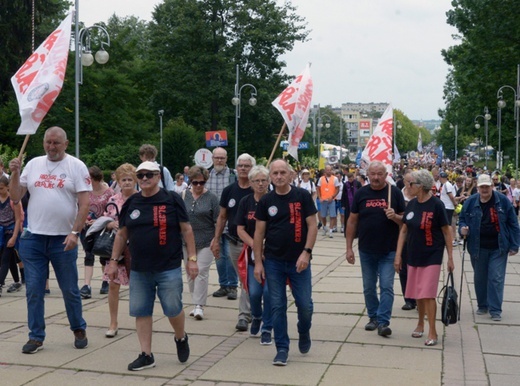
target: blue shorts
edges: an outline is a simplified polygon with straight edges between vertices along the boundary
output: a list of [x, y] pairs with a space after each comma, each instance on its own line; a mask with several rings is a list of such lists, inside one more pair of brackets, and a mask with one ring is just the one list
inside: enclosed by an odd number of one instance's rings
[[345, 209], [344, 211], [344, 207], [343, 209], [341, 205], [341, 200], [335, 200], [336, 205], [335, 203], [336, 210], [337, 214], [338, 212], [342, 215], [344, 215]]
[[135, 317], [143, 317], [152, 316], [154, 307], [155, 298], [157, 293], [165, 316], [170, 317], [175, 317], [179, 315], [183, 309], [182, 298], [183, 287], [182, 274], [182, 269], [180, 267], [172, 270], [161, 272], [141, 272], [132, 270], [130, 276], [130, 300], [129, 302], [130, 316]]
[[330, 201], [325, 201], [321, 202], [320, 216], [325, 219], [328, 215], [331, 218], [335, 218], [337, 217], [336, 210], [336, 205], [334, 200]]

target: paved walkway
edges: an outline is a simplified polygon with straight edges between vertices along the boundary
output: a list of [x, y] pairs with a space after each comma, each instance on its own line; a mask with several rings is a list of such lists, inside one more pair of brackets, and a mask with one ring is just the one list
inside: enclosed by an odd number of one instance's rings
[[[467, 255], [464, 271], [461, 323], [444, 328], [439, 321], [440, 343], [434, 347], [425, 347], [422, 339], [413, 339], [410, 335], [416, 324], [417, 311], [401, 311], [402, 301], [397, 275], [395, 284], [396, 298], [391, 326], [394, 332], [390, 338], [379, 337], [376, 332], [364, 332], [366, 317], [359, 264], [350, 267], [345, 261], [345, 241], [339, 233], [333, 239], [325, 238], [320, 234], [316, 244], [313, 265], [313, 295], [315, 311], [311, 333], [313, 341], [311, 351], [305, 356], [297, 350], [296, 313], [292, 301], [289, 310], [289, 330], [292, 341], [288, 367], [276, 367], [270, 364], [276, 352], [274, 346], [261, 346], [258, 339], [235, 330], [238, 301], [209, 297], [203, 322], [187, 318], [187, 330], [190, 335], [191, 357], [185, 365], [178, 363], [170, 326], [156, 303], [153, 343], [156, 367], [136, 373], [127, 372], [127, 364], [136, 358], [139, 350], [133, 319], [128, 316], [128, 289], [121, 292], [119, 334], [113, 339], [104, 338], [104, 333], [108, 325], [108, 309], [106, 296], [99, 294], [101, 274], [97, 265], [93, 285], [93, 298], [84, 301], [84, 315], [88, 325], [89, 347], [83, 351], [72, 348], [73, 336], [68, 327], [63, 304], [57, 284], [51, 274], [51, 295], [46, 298], [47, 336], [43, 350], [33, 355], [21, 354], [21, 347], [27, 340], [25, 290], [12, 294], [3, 293], [0, 302], [0, 384], [9, 386], [14, 385], [189, 385], [369, 385], [519, 385], [520, 369], [520, 257], [513, 256], [508, 263], [503, 318], [502, 322], [492, 322], [488, 316], [476, 316], [471, 266]], [[456, 255], [456, 287], [460, 285], [462, 247]], [[210, 293], [217, 288], [217, 275], [213, 266], [210, 278]], [[187, 312], [191, 295], [184, 293]], [[82, 258], [80, 261], [80, 277], [83, 272]]]

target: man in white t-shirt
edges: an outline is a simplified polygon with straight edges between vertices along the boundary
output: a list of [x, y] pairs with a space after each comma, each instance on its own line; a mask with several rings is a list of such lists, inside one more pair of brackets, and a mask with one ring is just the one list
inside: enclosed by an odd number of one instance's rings
[[[455, 202], [456, 191], [453, 185], [448, 180], [448, 174], [442, 171], [439, 175], [440, 187], [440, 199], [443, 203], [445, 207], [448, 218], [448, 224], [451, 224], [453, 215], [455, 209], [456, 201]], [[453, 243], [454, 246], [458, 245], [458, 242], [454, 240]]]
[[77, 259], [79, 234], [87, 218], [89, 203], [89, 193], [92, 189], [89, 173], [85, 164], [78, 159], [66, 153], [68, 142], [66, 132], [60, 127], [51, 127], [45, 133], [43, 144], [46, 155], [35, 158], [29, 161], [21, 174], [21, 161], [17, 158], [10, 162], [11, 177], [10, 188], [11, 199], [16, 204], [28, 190], [30, 194], [28, 209], [28, 226], [21, 236], [19, 250], [25, 270], [26, 290], [28, 313], [29, 340], [22, 348], [22, 353], [33, 354], [42, 349], [45, 336], [44, 294], [46, 281], [49, 273], [49, 263], [52, 263], [56, 277], [62, 292], [70, 327], [74, 334], [74, 347], [78, 349], [86, 348], [88, 344], [86, 333], [86, 323], [82, 315], [82, 304], [78, 283]]

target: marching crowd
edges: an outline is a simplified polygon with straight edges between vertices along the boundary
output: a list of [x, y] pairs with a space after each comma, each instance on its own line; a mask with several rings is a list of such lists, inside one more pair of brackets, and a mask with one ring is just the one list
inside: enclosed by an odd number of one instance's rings
[[[156, 296], [173, 329], [179, 362], [187, 362], [190, 354], [183, 302], [183, 264], [191, 297], [190, 318], [205, 320], [211, 263], [215, 260], [220, 287], [211, 295], [239, 301], [236, 329], [260, 337], [260, 345], [276, 345], [275, 366], [287, 365], [290, 346], [288, 332], [286, 287], [288, 282], [297, 307], [298, 350], [303, 354], [310, 351], [313, 308], [311, 279], [312, 251], [320, 228], [324, 237], [334, 238], [333, 233], [343, 233], [346, 240], [346, 262], [355, 264], [357, 252], [361, 267], [364, 299], [369, 320], [364, 328], [386, 338], [393, 334], [390, 326], [394, 299], [394, 275], [398, 273], [404, 298], [403, 310], [418, 310], [417, 326], [411, 333], [412, 338], [426, 337], [425, 346], [435, 346], [439, 340], [436, 325], [438, 283], [446, 250], [448, 271], [454, 272], [453, 248], [466, 243], [474, 271], [479, 316], [489, 314], [493, 321], [501, 321], [507, 256], [518, 253], [520, 238], [518, 222], [520, 187], [513, 178], [487, 173], [467, 165], [449, 164], [442, 167], [412, 163], [395, 165], [396, 174], [393, 180], [382, 162], [372, 161], [364, 173], [353, 164], [335, 167], [327, 164], [319, 173], [307, 167], [296, 171], [283, 159], [274, 160], [267, 168], [256, 164], [255, 158], [246, 153], [239, 155], [235, 170], [227, 166], [227, 151], [221, 147], [213, 149], [213, 167], [188, 166], [175, 175], [155, 161], [157, 149], [148, 143], [139, 148], [140, 165], [123, 164], [116, 169], [109, 184], [103, 181], [103, 172], [66, 153], [68, 142], [65, 131], [55, 126], [46, 130], [43, 143], [45, 155], [30, 160], [23, 169], [19, 158], [9, 161], [9, 174], [0, 175], [0, 237], [1, 252], [0, 286], [4, 286], [9, 269], [14, 279], [7, 292], [19, 291], [25, 283], [28, 312], [29, 339], [21, 351], [30, 355], [42, 349], [45, 338], [44, 296], [48, 288], [49, 264], [53, 267], [63, 298], [76, 349], [88, 347], [87, 324], [83, 318], [81, 300], [92, 297], [91, 281], [97, 255], [104, 275], [100, 293], [108, 295], [110, 321], [105, 336], [113, 339], [118, 333], [119, 286], [130, 286], [130, 316], [135, 317], [140, 354], [127, 368], [133, 372], [156, 366], [152, 350], [153, 311]], [[77, 255], [79, 242], [85, 251], [83, 286], [78, 287]]]

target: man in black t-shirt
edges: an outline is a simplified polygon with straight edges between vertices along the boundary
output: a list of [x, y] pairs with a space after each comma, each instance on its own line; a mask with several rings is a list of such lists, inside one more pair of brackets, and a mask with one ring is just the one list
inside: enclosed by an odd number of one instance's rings
[[286, 284], [288, 279], [298, 311], [299, 350], [303, 354], [307, 353], [311, 346], [310, 330], [313, 311], [311, 275], [310, 263], [312, 250], [317, 234], [316, 209], [311, 196], [303, 189], [291, 185], [290, 170], [286, 160], [275, 160], [270, 167], [270, 177], [275, 189], [260, 199], [255, 215], [257, 220], [254, 239], [255, 277], [258, 282], [267, 281], [271, 304], [272, 318], [277, 354], [273, 361], [274, 365], [283, 366], [287, 364], [289, 348], [289, 338], [287, 330], [287, 307]]
[[[237, 225], [235, 219], [239, 204], [242, 198], [252, 193], [248, 174], [252, 167], [256, 165], [255, 159], [247, 153], [239, 155], [237, 162], [237, 170], [238, 178], [236, 182], [227, 186], [222, 192], [220, 200], [220, 211], [215, 230], [215, 236], [211, 243], [211, 249], [216, 259], [220, 259], [220, 243], [219, 241], [223, 234], [226, 223], [228, 221], [228, 232], [223, 235], [229, 240], [229, 256], [238, 277], [238, 268], [237, 263], [243, 244], [237, 233]], [[239, 314], [236, 329], [240, 331], [247, 331], [248, 325], [251, 321], [251, 316], [249, 300], [249, 296], [244, 290], [242, 285], [239, 302]], [[228, 288], [227, 298], [233, 300], [237, 298], [237, 287]]]
[[[355, 263], [353, 243], [357, 231], [359, 235], [358, 244], [362, 273], [365, 302], [370, 320], [365, 326], [365, 330], [370, 331], [377, 329], [380, 336], [389, 336], [392, 332], [389, 327], [394, 297], [393, 285], [395, 272], [393, 266], [400, 226], [405, 208], [404, 198], [398, 188], [387, 183], [386, 179], [388, 174], [385, 165], [378, 161], [372, 161], [368, 168], [368, 176], [370, 180], [370, 184], [363, 187], [355, 194], [347, 227], [346, 244], [347, 248], [346, 259], [351, 264]], [[379, 276], [380, 298], [377, 294], [377, 284]]]

